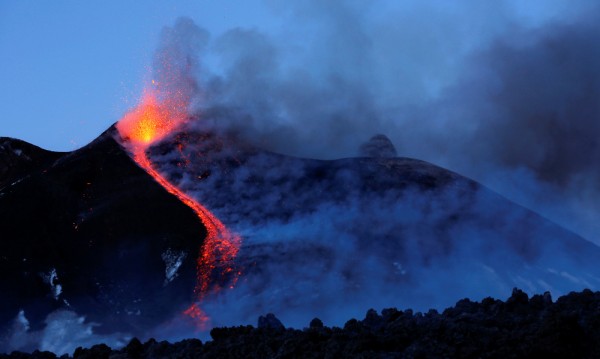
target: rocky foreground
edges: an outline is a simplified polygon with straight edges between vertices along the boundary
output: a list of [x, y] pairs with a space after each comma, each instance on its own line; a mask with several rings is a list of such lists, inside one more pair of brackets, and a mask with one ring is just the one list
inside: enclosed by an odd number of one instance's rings
[[[517, 288], [505, 302], [490, 298], [477, 302], [464, 299], [440, 313], [434, 310], [424, 313], [415, 313], [411, 310], [384, 309], [379, 315], [375, 310], [369, 310], [363, 320], [350, 319], [342, 328], [324, 326], [321, 320], [314, 318], [308, 327], [302, 330], [285, 328], [272, 313], [258, 319], [258, 327], [244, 326], [225, 328], [215, 328], [210, 332], [213, 340], [204, 343], [197, 339], [190, 339], [172, 344], [151, 339], [144, 344], [135, 338], [124, 348], [117, 350], [100, 343], [88, 349], [78, 348], [73, 354], [73, 358], [324, 358], [360, 357], [365, 358], [513, 358], [595, 358], [600, 357], [600, 292], [584, 291], [571, 293], [553, 302], [549, 293], [530, 297]], [[52, 352], [35, 352], [30, 354], [15, 352], [0, 356], [0, 358], [57, 358]], [[65, 354], [62, 358], [72, 358]]]

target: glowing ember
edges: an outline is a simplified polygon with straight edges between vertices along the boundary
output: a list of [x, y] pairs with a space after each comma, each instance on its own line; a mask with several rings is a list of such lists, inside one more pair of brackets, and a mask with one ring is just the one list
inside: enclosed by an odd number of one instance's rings
[[[177, 197], [194, 211], [207, 229], [207, 235], [197, 261], [197, 284], [194, 291], [199, 301], [211, 292], [218, 292], [221, 288], [219, 284], [228, 281], [231, 289], [240, 273], [232, 266], [241, 242], [240, 237], [229, 232], [225, 226], [208, 210], [169, 181], [154, 168], [146, 153], [147, 148], [152, 144], [160, 140], [173, 131], [187, 119], [186, 102], [175, 97], [164, 100], [159, 100], [158, 91], [146, 91], [140, 104], [134, 109], [125, 115], [117, 124], [117, 129], [131, 152], [136, 163], [149, 174], [170, 193]], [[194, 319], [200, 328], [205, 329], [210, 318], [194, 303], [193, 305], [183, 313]], [[212, 281], [220, 276], [216, 284]]]
[[192, 304], [189, 308], [184, 311], [184, 314], [193, 319], [198, 327], [203, 330], [207, 329], [210, 319], [196, 304]]
[[117, 127], [121, 136], [129, 141], [129, 145], [136, 147], [136, 150], [145, 150], [150, 144], [158, 141], [170, 133], [185, 120], [186, 116], [185, 105], [184, 101], [178, 100], [167, 100], [160, 103], [158, 99], [158, 91], [150, 91], [146, 90], [140, 104], [134, 109], [128, 113], [118, 122]]

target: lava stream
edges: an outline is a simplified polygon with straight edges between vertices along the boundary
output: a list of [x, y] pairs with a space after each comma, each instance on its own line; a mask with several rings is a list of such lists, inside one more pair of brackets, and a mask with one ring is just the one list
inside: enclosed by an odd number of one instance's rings
[[[156, 93], [146, 92], [138, 106], [117, 123], [117, 128], [121, 137], [132, 154], [135, 162], [149, 174], [170, 193], [174, 195], [193, 210], [200, 219], [207, 230], [207, 235], [197, 261], [197, 284], [194, 291], [199, 302], [210, 292], [217, 292], [221, 289], [220, 284], [230, 281], [230, 288], [234, 286], [240, 273], [234, 268], [233, 261], [238, 253], [241, 240], [239, 236], [232, 233], [207, 209], [181, 190], [155, 169], [146, 152], [147, 148], [173, 131], [184, 122], [187, 115], [186, 110], [186, 103], [175, 98], [169, 98], [160, 102]], [[195, 303], [194, 304], [184, 313], [198, 321], [202, 327], [206, 324], [208, 318]], [[220, 276], [218, 283], [210, 283], [216, 276]]]
[[[207, 235], [202, 252], [198, 261], [198, 285], [195, 291], [200, 300], [210, 290], [210, 282], [213, 272], [217, 269], [221, 269], [226, 275], [233, 271], [233, 267], [218, 268], [219, 263], [229, 263], [235, 258], [239, 249], [240, 241], [239, 236], [233, 234], [211, 213], [204, 207], [167, 180], [167, 179], [152, 167], [152, 164], [144, 151], [138, 151], [133, 153], [135, 162], [141, 167], [169, 192], [177, 197], [195, 212], [207, 229]], [[219, 290], [218, 285], [214, 285], [212, 290]], [[235, 284], [236, 277], [233, 284]]]

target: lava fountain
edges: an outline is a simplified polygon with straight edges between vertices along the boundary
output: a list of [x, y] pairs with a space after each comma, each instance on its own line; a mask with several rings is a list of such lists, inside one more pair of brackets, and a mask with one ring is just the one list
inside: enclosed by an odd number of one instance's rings
[[[195, 212], [207, 230], [207, 235], [201, 248], [197, 262], [197, 282], [194, 292], [199, 304], [210, 293], [219, 292], [222, 284], [229, 281], [229, 287], [233, 288], [240, 273], [233, 264], [241, 243], [241, 238], [227, 229], [221, 221], [217, 218], [206, 208], [171, 182], [155, 168], [146, 151], [152, 144], [156, 143], [180, 128], [188, 117], [187, 108], [188, 102], [182, 94], [177, 92], [164, 94], [163, 99], [156, 83], [153, 80], [151, 89], [146, 89], [138, 106], [129, 112], [118, 122], [116, 126], [122, 141], [131, 154], [134, 161], [170, 193], [177, 197]], [[196, 320], [201, 328], [206, 328], [209, 319], [195, 302], [185, 313]]]

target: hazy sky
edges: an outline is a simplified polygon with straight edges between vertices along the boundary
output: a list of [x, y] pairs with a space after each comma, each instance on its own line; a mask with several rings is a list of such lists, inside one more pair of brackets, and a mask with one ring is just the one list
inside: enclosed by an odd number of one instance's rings
[[[0, 6], [0, 135], [20, 138], [49, 149], [68, 150], [84, 145], [117, 120], [139, 95], [161, 28], [172, 24], [179, 16], [187, 16], [216, 36], [234, 27], [255, 28], [264, 33], [294, 37], [294, 25], [286, 20], [289, 13], [288, 2], [271, 0], [218, 1], [200, 0], [159, 2], [135, 1], [31, 1], [1, 0]], [[373, 8], [389, 17], [397, 17], [400, 30], [407, 23], [406, 37], [398, 40], [400, 46], [408, 40], [415, 55], [407, 66], [415, 66], [414, 77], [431, 74], [421, 80], [430, 84], [452, 78], [453, 68], [446, 63], [420, 61], [418, 47], [432, 46], [444, 48], [444, 33], [428, 33], [426, 18], [447, 22], [451, 44], [464, 43], [494, 31], [494, 25], [499, 20], [514, 17], [515, 21], [534, 25], [582, 9], [571, 1], [527, 1], [487, 2], [471, 1], [453, 2], [433, 1], [382, 1], [369, 6], [371, 13]], [[300, 22], [323, 21], [316, 12], [336, 12], [344, 1], [314, 2], [318, 7], [299, 15]], [[302, 13], [302, 2], [295, 2], [294, 11]], [[408, 86], [406, 93], [414, 93]], [[389, 34], [398, 34], [397, 28]], [[296, 41], [303, 36], [296, 34]]]
[[84, 145], [117, 120], [138, 96], [162, 27], [171, 24], [181, 15], [189, 16], [213, 32], [218, 33], [235, 26], [251, 27], [260, 24], [266, 28], [276, 26], [276, 22], [269, 19], [270, 15], [259, 1], [204, 0], [159, 2], [133, 1], [23, 1], [1, 0], [0, 6], [0, 136], [17, 137], [52, 150], [69, 150]]

